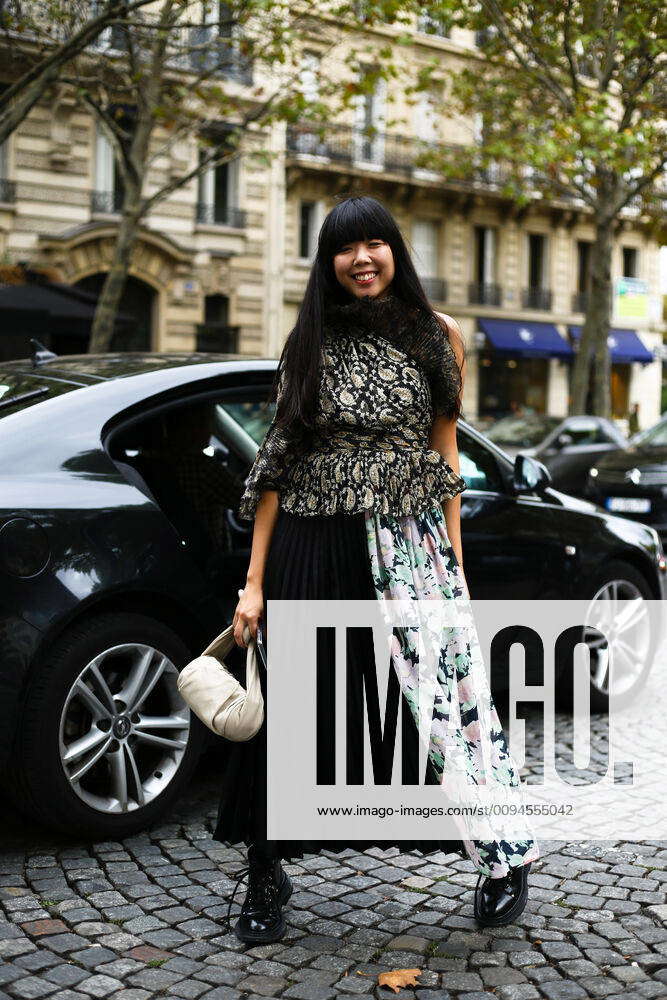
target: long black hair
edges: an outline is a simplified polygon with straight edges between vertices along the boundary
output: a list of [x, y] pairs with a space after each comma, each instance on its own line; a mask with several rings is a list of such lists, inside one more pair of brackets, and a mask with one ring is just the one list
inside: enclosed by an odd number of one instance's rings
[[395, 274], [390, 287], [392, 293], [407, 304], [433, 314], [434, 310], [428, 300], [401, 232], [392, 214], [375, 198], [368, 196], [350, 196], [341, 201], [328, 213], [319, 232], [317, 250], [296, 322], [284, 345], [273, 388], [273, 397], [281, 380], [284, 386], [276, 413], [277, 422], [294, 425], [306, 433], [313, 429], [319, 389], [319, 375], [324, 311], [326, 304], [351, 302], [354, 297], [344, 289], [336, 277], [334, 267], [334, 257], [345, 244], [379, 238], [390, 246], [394, 258]]

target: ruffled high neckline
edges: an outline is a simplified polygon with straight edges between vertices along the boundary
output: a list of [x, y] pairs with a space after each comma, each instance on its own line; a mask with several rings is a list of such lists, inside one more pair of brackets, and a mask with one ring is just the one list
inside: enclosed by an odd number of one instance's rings
[[325, 305], [323, 317], [324, 324], [331, 327], [366, 330], [370, 330], [382, 334], [391, 330], [395, 335], [398, 328], [409, 322], [414, 322], [420, 311], [409, 306], [392, 292], [381, 297], [365, 296], [356, 297], [344, 302], [330, 302]]
[[461, 374], [448, 335], [432, 312], [409, 305], [391, 291], [382, 298], [363, 296], [343, 302], [326, 303], [323, 314], [323, 337], [325, 342], [335, 342], [343, 334], [362, 337], [368, 333], [379, 336], [408, 355], [420, 364], [430, 381], [435, 413], [453, 413], [461, 385]]

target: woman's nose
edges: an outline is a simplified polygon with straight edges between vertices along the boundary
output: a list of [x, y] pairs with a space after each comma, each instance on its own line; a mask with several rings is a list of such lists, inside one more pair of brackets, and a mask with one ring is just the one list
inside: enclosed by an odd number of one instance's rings
[[370, 255], [365, 248], [361, 247], [355, 254], [354, 263], [356, 265], [360, 263], [365, 263], [371, 261]]

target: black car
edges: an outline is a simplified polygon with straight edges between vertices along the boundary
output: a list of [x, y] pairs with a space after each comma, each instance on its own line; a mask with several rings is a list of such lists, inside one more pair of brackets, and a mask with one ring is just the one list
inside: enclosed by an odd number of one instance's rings
[[[230, 622], [249, 559], [253, 523], [237, 519], [235, 511], [247, 472], [273, 414], [266, 401], [277, 361], [210, 354], [113, 354], [58, 357], [45, 354], [0, 365], [0, 621], [4, 651], [0, 667], [0, 767], [15, 799], [28, 814], [52, 827], [118, 839], [145, 826], [166, 811], [190, 777], [206, 735], [177, 694], [177, 671]], [[661, 598], [664, 584], [664, 559], [657, 533], [549, 489], [547, 471], [529, 458], [515, 463], [463, 422], [459, 427], [460, 467], [469, 487], [461, 496], [466, 575], [474, 598], [591, 598], [611, 588], [647, 598]], [[604, 679], [594, 678], [590, 693], [605, 702]], [[243, 650], [234, 649], [229, 665], [243, 669]]]
[[625, 448], [614, 450], [599, 460], [590, 470], [587, 487], [587, 497], [611, 512], [651, 525], [657, 530], [663, 540], [667, 539], [667, 419], [663, 419], [649, 429], [641, 432], [632, 437]]
[[550, 473], [554, 488], [586, 498], [589, 469], [610, 452], [626, 446], [627, 440], [612, 420], [592, 415], [575, 415], [562, 418], [538, 415], [504, 417], [487, 430], [487, 437], [514, 457], [518, 454], [529, 455], [544, 464]]

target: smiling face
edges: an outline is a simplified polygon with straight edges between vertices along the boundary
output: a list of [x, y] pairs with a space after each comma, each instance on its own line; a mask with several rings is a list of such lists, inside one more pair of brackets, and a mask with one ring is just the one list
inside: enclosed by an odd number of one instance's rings
[[395, 274], [394, 258], [390, 245], [382, 239], [377, 238], [367, 240], [350, 242], [342, 245], [334, 256], [333, 261], [335, 275], [338, 281], [348, 292], [356, 297], [370, 296], [375, 298], [386, 294]]

